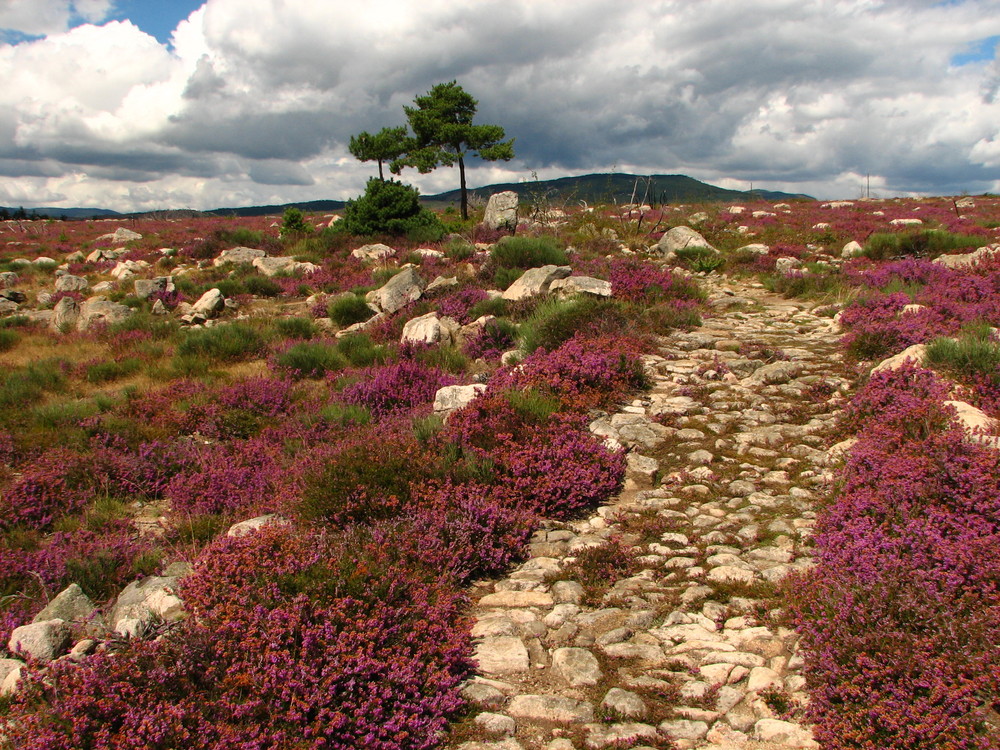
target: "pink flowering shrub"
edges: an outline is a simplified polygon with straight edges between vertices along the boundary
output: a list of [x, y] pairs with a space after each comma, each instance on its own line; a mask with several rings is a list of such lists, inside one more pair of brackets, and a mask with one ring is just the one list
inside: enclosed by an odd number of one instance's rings
[[221, 538], [206, 551], [182, 590], [192, 616], [164, 638], [154, 642], [132, 641], [120, 652], [103, 652], [79, 664], [56, 663], [45, 677], [32, 675], [1, 725], [8, 741], [25, 750], [92, 748], [96, 750], [133, 750], [154, 747], [231, 749], [317, 747], [345, 750], [363, 747], [375, 750], [428, 749], [436, 746], [449, 717], [462, 705], [457, 686], [470, 673], [470, 639], [460, 614], [463, 598], [448, 587], [414, 577], [406, 563], [393, 556], [393, 544], [376, 533], [331, 537], [273, 526], [241, 538]]
[[499, 360], [505, 352], [514, 349], [516, 344], [516, 332], [512, 325], [502, 323], [496, 319], [487, 321], [479, 332], [470, 337], [465, 344], [464, 351], [472, 359]]
[[0, 528], [6, 530], [19, 525], [34, 529], [46, 529], [58, 518], [80, 511], [92, 496], [93, 490], [92, 479], [84, 457], [72, 451], [61, 448], [52, 448], [36, 458], [10, 486], [0, 495]]
[[503, 485], [489, 485], [473, 482], [458, 484], [446, 482], [432, 484], [419, 490], [419, 503], [408, 523], [396, 537], [411, 549], [408, 553], [426, 567], [447, 575], [460, 585], [476, 578], [498, 575], [507, 570], [511, 562], [521, 558], [536, 524], [537, 517], [529, 509], [522, 507], [515, 490]]
[[45, 536], [26, 534], [0, 537], [0, 642], [6, 643], [13, 628], [26, 624], [47, 600], [71, 583], [78, 583], [95, 601], [102, 602], [133, 579], [137, 574], [152, 572], [141, 568], [142, 560], [153, 550], [149, 540], [138, 538], [128, 521], [118, 520], [106, 523], [98, 530], [79, 528], [71, 532], [61, 531]]
[[646, 387], [647, 383], [639, 358], [640, 346], [636, 340], [620, 336], [586, 337], [578, 334], [551, 352], [540, 350], [526, 357], [519, 366], [502, 370], [495, 375], [489, 385], [491, 392], [532, 388], [554, 395], [568, 408], [585, 409], [600, 405], [606, 406], [619, 400], [627, 393]]
[[524, 436], [522, 440], [501, 445], [486, 454], [495, 467], [501, 481], [517, 493], [526, 507], [542, 516], [562, 519], [570, 517], [609, 498], [621, 488], [625, 470], [625, 454], [610, 451], [578, 421], [554, 417], [550, 423]]
[[381, 416], [397, 410], [403, 410], [432, 403], [438, 388], [457, 383], [457, 378], [436, 368], [428, 366], [417, 360], [405, 359], [395, 363], [363, 369], [358, 380], [344, 389], [340, 395], [344, 402], [365, 407], [374, 415]]
[[173, 513], [190, 514], [231, 514], [274, 510], [283, 471], [276, 453], [276, 447], [260, 440], [237, 440], [224, 443], [200, 446], [192, 467], [175, 475], [165, 487], [164, 494], [171, 504]]
[[699, 300], [703, 298], [703, 294], [694, 280], [685, 274], [679, 274], [650, 262], [634, 258], [615, 258], [610, 261], [607, 273], [608, 279], [611, 283], [614, 297], [632, 302], [652, 304], [668, 300], [683, 299]]
[[481, 288], [468, 286], [441, 296], [437, 302], [438, 311], [441, 317], [451, 317], [463, 325], [472, 322], [469, 312], [475, 305], [488, 299], [486, 292]]
[[989, 727], [987, 714], [1000, 708], [1000, 655], [995, 646], [1000, 638], [1000, 503], [996, 491], [1000, 477], [1000, 453], [968, 440], [941, 401], [948, 390], [928, 372], [912, 368], [875, 375], [851, 405], [846, 424], [860, 432], [844, 471], [842, 488], [835, 502], [818, 518], [816, 567], [791, 583], [791, 612], [802, 637], [817, 741], [830, 750], [865, 747], [995, 749], [995, 729]]

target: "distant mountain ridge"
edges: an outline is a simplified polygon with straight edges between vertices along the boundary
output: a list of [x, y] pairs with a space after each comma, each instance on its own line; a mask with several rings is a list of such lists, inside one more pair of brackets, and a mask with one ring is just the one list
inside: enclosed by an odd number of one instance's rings
[[[469, 193], [485, 199], [494, 193], [506, 191], [516, 192], [522, 200], [564, 202], [581, 201], [589, 204], [642, 202], [651, 203], [704, 202], [730, 202], [760, 199], [773, 201], [792, 200], [813, 200], [812, 196], [764, 190], [740, 191], [714, 186], [683, 175], [640, 175], [621, 173], [596, 173], [587, 175], [512, 183], [498, 183], [470, 189]], [[232, 216], [254, 216], [277, 215], [292, 207], [307, 213], [323, 213], [342, 210], [347, 202], [342, 200], [314, 200], [275, 205], [218, 208], [204, 211], [185, 209], [169, 209], [125, 214], [106, 209], [92, 208], [38, 208], [27, 211], [29, 215], [74, 219], [93, 218], [161, 217], [177, 218], [199, 215]], [[420, 196], [423, 202], [431, 204], [458, 204], [461, 190], [456, 189], [432, 195]], [[12, 215], [20, 209], [0, 207]]]
[[[778, 201], [802, 199], [813, 200], [812, 196], [764, 190], [738, 191], [711, 185], [683, 175], [640, 175], [621, 173], [596, 173], [587, 175], [526, 182], [495, 184], [468, 190], [472, 194], [486, 198], [491, 194], [503, 191], [515, 191], [521, 199], [534, 200], [543, 199], [565, 201], [583, 201], [587, 203], [627, 203], [631, 202], [662, 203], [711, 201], [720, 202], [759, 199]], [[423, 200], [430, 202], [457, 202], [460, 198], [460, 190], [453, 190], [431, 196], [423, 196]]]

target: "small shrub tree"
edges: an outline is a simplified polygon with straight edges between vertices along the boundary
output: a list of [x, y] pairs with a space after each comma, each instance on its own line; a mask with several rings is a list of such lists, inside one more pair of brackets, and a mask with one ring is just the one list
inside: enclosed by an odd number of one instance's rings
[[336, 226], [346, 232], [362, 236], [368, 236], [377, 234], [406, 235], [425, 241], [440, 239], [444, 231], [440, 222], [434, 214], [419, 205], [419, 191], [398, 181], [373, 178], [368, 181], [365, 193], [357, 198], [348, 202], [345, 208], [343, 218]]

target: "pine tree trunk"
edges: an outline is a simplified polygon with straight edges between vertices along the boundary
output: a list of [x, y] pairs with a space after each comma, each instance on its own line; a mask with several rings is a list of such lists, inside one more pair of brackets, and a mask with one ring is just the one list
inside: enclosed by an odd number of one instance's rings
[[461, 154], [458, 158], [458, 162], [460, 173], [461, 197], [461, 215], [463, 220], [468, 220], [468, 207], [466, 181], [464, 163]]
[[378, 159], [379, 177], [380, 181], [384, 181], [383, 168], [383, 163], [382, 159]]

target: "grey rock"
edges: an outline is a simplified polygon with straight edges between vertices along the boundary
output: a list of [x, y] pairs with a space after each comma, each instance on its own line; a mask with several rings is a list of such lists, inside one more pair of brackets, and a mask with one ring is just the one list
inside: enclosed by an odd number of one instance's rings
[[10, 652], [33, 658], [43, 663], [48, 663], [63, 653], [70, 644], [72, 636], [70, 626], [64, 621], [60, 619], [52, 619], [33, 623], [15, 628], [12, 632], [7, 646]]
[[485, 210], [483, 224], [491, 230], [505, 229], [512, 230], [517, 227], [518, 202], [518, 194], [513, 191], [505, 191], [491, 195]]
[[161, 277], [163, 276], [150, 279], [139, 279], [134, 282], [134, 288], [136, 296], [142, 299], [146, 299], [155, 294], [160, 293], [166, 293], [174, 291], [173, 279], [171, 276]]
[[408, 320], [403, 329], [401, 339], [401, 343], [417, 343], [429, 345], [439, 344], [446, 345], [452, 343], [454, 333], [458, 332], [459, 326], [451, 317], [439, 318], [436, 311]]
[[218, 257], [214, 259], [213, 265], [217, 267], [227, 263], [240, 264], [251, 264], [255, 259], [264, 257], [268, 254], [262, 249], [239, 246], [222, 251]]
[[82, 303], [79, 307], [79, 317], [76, 324], [77, 330], [86, 331], [96, 323], [108, 325], [124, 321], [133, 314], [133, 310], [127, 306], [101, 298], [90, 298]]
[[482, 712], [475, 717], [474, 724], [479, 727], [488, 734], [497, 735], [512, 735], [516, 728], [516, 723], [511, 717], [501, 714], [489, 712]]
[[55, 284], [55, 292], [68, 292], [83, 291], [89, 287], [89, 282], [84, 278], [68, 274], [56, 278]]
[[192, 306], [191, 314], [196, 315], [200, 315], [209, 319], [213, 318], [219, 314], [225, 307], [225, 299], [219, 288], [213, 288], [206, 291]]
[[498, 636], [484, 639], [476, 648], [475, 657], [481, 671], [490, 674], [510, 674], [528, 671], [530, 664], [528, 651], [521, 639], [515, 636]]
[[599, 750], [610, 747], [621, 748], [625, 742], [637, 750], [642, 750], [632, 743], [645, 739], [652, 740], [659, 739], [660, 735], [656, 727], [646, 724], [631, 722], [606, 725], [607, 724], [588, 724], [584, 727], [587, 732], [585, 745], [588, 750]]
[[524, 719], [530, 721], [564, 724], [592, 722], [594, 718], [593, 706], [589, 703], [562, 696], [552, 695], [537, 695], [527, 694], [515, 696], [510, 702], [507, 708], [507, 713], [516, 719]]
[[116, 632], [128, 635], [140, 634], [147, 628], [157, 622], [172, 622], [184, 618], [183, 602], [176, 593], [178, 577], [152, 576], [131, 583], [120, 593], [110, 614], [109, 621], [111, 629]]
[[579, 294], [606, 298], [612, 296], [612, 289], [609, 281], [583, 276], [571, 276], [564, 279], [557, 279], [550, 284], [549, 291], [562, 296], [569, 296]]
[[547, 292], [554, 281], [569, 277], [572, 269], [568, 266], [548, 265], [527, 270], [503, 292], [502, 298], [511, 301], [521, 300]]
[[554, 673], [566, 683], [572, 687], [595, 685], [599, 682], [603, 675], [596, 657], [588, 650], [581, 648], [565, 648], [557, 648], [552, 655], [552, 668]]
[[234, 537], [238, 537], [253, 533], [267, 525], [274, 525], [289, 526], [291, 522], [278, 514], [267, 514], [239, 522], [231, 525], [227, 531], [227, 536]]
[[642, 719], [647, 715], [648, 709], [645, 703], [639, 695], [630, 691], [615, 687], [608, 690], [601, 704], [603, 708], [610, 710], [622, 717], [636, 719]]
[[422, 296], [424, 284], [414, 268], [405, 268], [396, 274], [382, 287], [368, 294], [369, 301], [377, 305], [380, 310], [390, 314], [395, 312]]
[[708, 724], [702, 721], [694, 721], [684, 719], [660, 722], [659, 729], [675, 740], [698, 740], [702, 738], [707, 734], [709, 729]]
[[352, 256], [366, 261], [379, 261], [392, 256], [395, 252], [392, 247], [379, 243], [365, 245], [352, 251]]
[[436, 392], [433, 405], [434, 412], [450, 412], [462, 408], [470, 403], [486, 389], [486, 385], [477, 383], [469, 385], [456, 385], [443, 387]]
[[667, 231], [659, 241], [654, 249], [669, 259], [675, 257], [678, 250], [700, 248], [708, 250], [714, 253], [718, 252], [701, 234], [687, 226], [678, 226]]
[[32, 618], [33, 623], [49, 620], [59, 619], [68, 622], [84, 622], [94, 613], [96, 606], [77, 584], [73, 582], [49, 602], [47, 606]]

